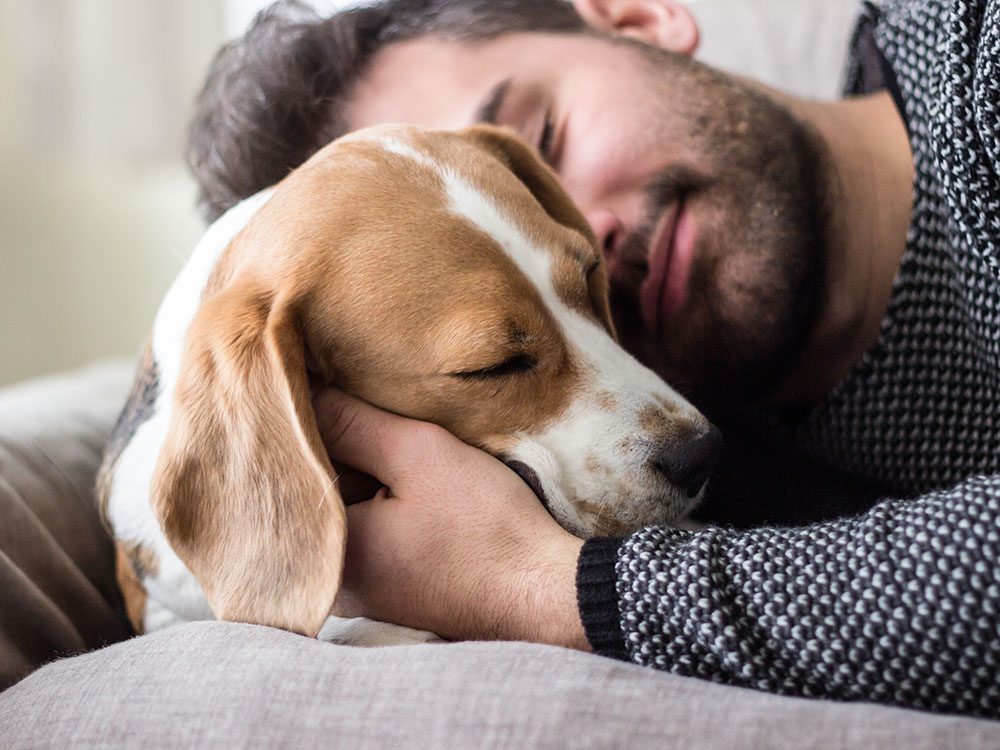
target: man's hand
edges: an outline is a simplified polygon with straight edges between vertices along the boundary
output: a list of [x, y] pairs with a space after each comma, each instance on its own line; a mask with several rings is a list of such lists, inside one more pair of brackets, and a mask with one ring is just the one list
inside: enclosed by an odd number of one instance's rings
[[346, 464], [375, 477], [384, 486], [372, 499], [347, 507], [348, 537], [345, 577], [333, 613], [343, 616], [362, 616], [428, 630], [450, 639], [509, 639], [549, 643], [590, 650], [578, 614], [575, 579], [577, 560], [582, 542], [557, 525], [522, 479], [490, 455], [466, 445], [442, 428], [389, 414], [332, 389], [317, 394], [314, 402], [321, 435], [333, 461]]

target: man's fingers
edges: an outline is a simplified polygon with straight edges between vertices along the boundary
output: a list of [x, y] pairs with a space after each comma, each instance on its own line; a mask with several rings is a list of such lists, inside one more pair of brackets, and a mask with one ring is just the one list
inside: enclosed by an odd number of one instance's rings
[[384, 484], [391, 484], [393, 479], [385, 474], [391, 471], [386, 444], [391, 438], [394, 426], [393, 421], [399, 418], [375, 408], [336, 389], [325, 389], [316, 395], [313, 402], [320, 434], [333, 462], [343, 463], [373, 476]]
[[313, 402], [320, 433], [331, 459], [335, 462], [346, 464], [374, 477], [380, 482], [392, 488], [405, 473], [405, 468], [410, 459], [409, 447], [414, 442], [410, 437], [414, 431], [423, 429], [425, 423], [403, 418], [381, 410], [335, 389], [325, 389], [316, 395]]

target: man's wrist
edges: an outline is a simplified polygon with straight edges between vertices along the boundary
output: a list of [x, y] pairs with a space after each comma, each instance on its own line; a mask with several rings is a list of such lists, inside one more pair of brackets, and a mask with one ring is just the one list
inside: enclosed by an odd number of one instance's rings
[[551, 606], [553, 617], [542, 624], [549, 626], [545, 642], [584, 651], [591, 651], [580, 616], [577, 600], [576, 573], [580, 551], [583, 545], [583, 541], [567, 532], [559, 539], [555, 541], [552, 554], [552, 580], [555, 585], [549, 590], [553, 599]]
[[518, 615], [510, 624], [508, 638], [561, 646], [586, 651], [590, 649], [579, 614], [576, 592], [576, 567], [583, 541], [559, 528], [557, 532], [550, 536], [541, 548], [536, 548], [531, 557], [531, 566], [521, 577], [520, 593], [514, 596], [521, 599], [512, 603], [509, 611]]

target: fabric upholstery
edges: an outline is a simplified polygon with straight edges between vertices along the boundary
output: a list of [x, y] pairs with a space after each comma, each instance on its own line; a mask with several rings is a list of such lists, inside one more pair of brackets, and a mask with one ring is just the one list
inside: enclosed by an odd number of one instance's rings
[[333, 645], [262, 627], [222, 623], [196, 623], [171, 628], [89, 654], [50, 664], [0, 696], [0, 734], [12, 747], [288, 747], [601, 748], [619, 747], [770, 748], [906, 747], [910, 750], [951, 747], [988, 748], [1000, 747], [1000, 723], [936, 716], [874, 706], [785, 698], [669, 675], [595, 656], [532, 644], [472, 643], [368, 649]]
[[0, 628], [0, 690], [56, 656], [88, 650], [131, 635], [122, 617], [114, 580], [110, 538], [102, 526], [94, 503], [93, 482], [103, 448], [126, 393], [133, 372], [131, 363], [115, 362], [60, 376], [46, 378], [0, 391]]

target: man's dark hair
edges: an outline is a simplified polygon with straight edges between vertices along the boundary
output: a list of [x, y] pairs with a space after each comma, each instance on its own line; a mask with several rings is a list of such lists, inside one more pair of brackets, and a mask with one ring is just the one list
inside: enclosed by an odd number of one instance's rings
[[303, 3], [287, 0], [260, 12], [244, 36], [225, 45], [213, 59], [204, 88], [198, 97], [188, 136], [187, 159], [199, 185], [199, 205], [208, 219], [212, 221], [232, 205], [283, 178], [316, 151], [348, 129], [339, 112], [376, 53], [389, 44], [428, 35], [451, 41], [479, 41], [518, 31], [577, 33], [589, 29], [570, 4], [562, 0], [393, 0], [346, 10], [324, 19]]

